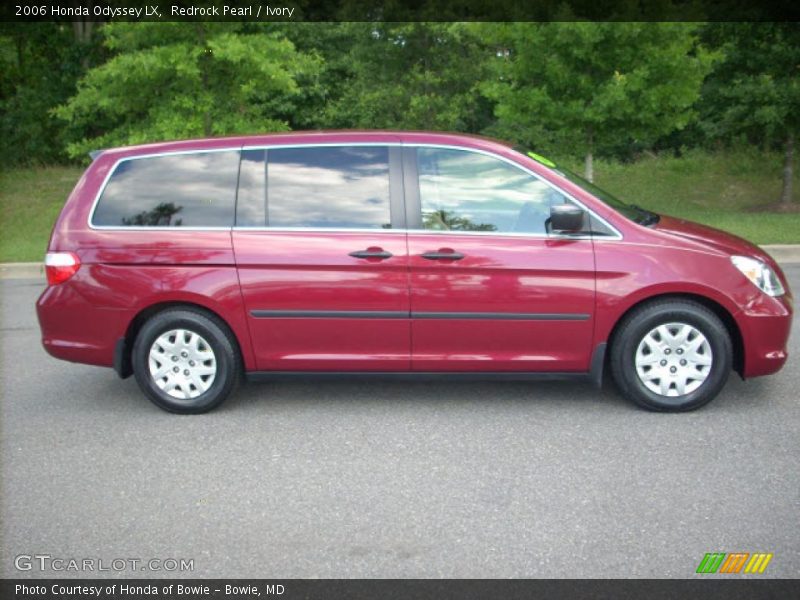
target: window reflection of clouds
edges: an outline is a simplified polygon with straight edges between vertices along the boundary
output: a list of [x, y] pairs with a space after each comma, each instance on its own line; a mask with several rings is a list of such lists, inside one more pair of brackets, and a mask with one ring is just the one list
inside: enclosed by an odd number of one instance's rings
[[264, 155], [264, 150], [245, 150], [242, 154], [239, 176], [239, 186], [237, 202], [237, 215], [236, 222], [237, 226], [263, 227], [266, 223], [266, 206], [265, 199], [266, 191]]
[[[445, 212], [467, 220], [477, 225], [493, 225], [496, 231], [513, 231], [522, 214], [539, 214], [541, 222], [537, 228], [542, 229], [551, 204], [563, 201], [562, 197], [543, 182], [519, 169], [498, 159], [467, 151], [432, 148], [418, 148], [418, 164], [421, 202], [424, 214]], [[425, 222], [436, 223], [435, 218]]]
[[97, 207], [93, 219], [94, 225], [109, 226], [119, 226], [141, 220], [143, 215], [157, 213], [160, 207], [171, 204], [179, 208], [178, 217], [172, 221], [171, 225], [194, 226], [232, 226], [238, 164], [238, 151], [225, 151], [169, 155], [122, 161], [108, 182]]
[[390, 224], [388, 147], [323, 147], [312, 148], [270, 149], [268, 153], [268, 195], [269, 225], [277, 227], [329, 227], [382, 228]]

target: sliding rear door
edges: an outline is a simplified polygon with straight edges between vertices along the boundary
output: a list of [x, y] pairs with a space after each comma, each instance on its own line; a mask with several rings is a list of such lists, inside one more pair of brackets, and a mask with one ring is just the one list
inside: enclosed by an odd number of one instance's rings
[[401, 371], [410, 369], [410, 339], [407, 248], [403, 208], [400, 148], [393, 145], [355, 145], [282, 147], [244, 150], [241, 166], [236, 225], [232, 234], [235, 256], [258, 369], [266, 371]]

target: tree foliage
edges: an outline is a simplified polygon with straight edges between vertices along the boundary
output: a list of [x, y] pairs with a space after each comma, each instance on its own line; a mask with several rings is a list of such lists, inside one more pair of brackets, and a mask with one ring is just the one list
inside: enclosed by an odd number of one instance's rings
[[698, 47], [693, 25], [682, 23], [515, 23], [496, 26], [493, 33], [497, 53], [495, 78], [483, 84], [485, 93], [496, 102], [497, 133], [537, 147], [564, 146], [586, 155], [589, 168], [593, 152], [607, 150], [621, 143], [651, 144], [660, 137], [686, 125], [693, 116], [693, 106], [699, 95], [701, 84], [711, 65], [711, 56]]
[[794, 23], [721, 23], [708, 26], [706, 32], [707, 43], [718, 46], [725, 58], [716, 67], [706, 83], [701, 107], [702, 113], [701, 126], [709, 138], [728, 141], [740, 139], [767, 147], [778, 141], [785, 152], [783, 184], [781, 200], [786, 205], [792, 200], [793, 161], [795, 139], [800, 129], [800, 26]]
[[486, 53], [477, 39], [469, 34], [461, 23], [351, 23], [344, 25], [352, 41], [349, 51], [345, 56], [347, 66], [342, 69], [345, 81], [338, 96], [326, 108], [323, 119], [325, 125], [340, 127], [429, 129], [439, 130], [480, 131], [491, 120], [491, 112], [486, 101], [479, 93], [478, 86], [485, 75]]
[[[365, 0], [341, 0], [326, 6], [302, 1], [302, 9], [316, 16], [374, 18], [372, 22], [315, 22], [42, 23], [0, 24], [0, 156], [3, 166], [21, 162], [53, 163], [85, 158], [85, 151], [99, 147], [200, 136], [330, 127], [451, 130], [493, 135], [564, 156], [629, 158], [640, 151], [740, 143], [787, 148], [785, 164], [791, 182], [792, 142], [800, 127], [800, 26], [794, 23], [712, 23], [580, 22], [562, 14], [563, 22], [509, 23], [381, 22], [389, 14], [405, 15], [402, 1], [376, 7]], [[424, 3], [423, 15], [446, 19], [446, 5]], [[559, 16], [558, 1], [543, 4], [547, 18]], [[636, 2], [620, 5], [621, 16], [635, 8]], [[673, 5], [663, 0], [664, 11]]]
[[709, 137], [730, 140], [743, 135], [748, 142], [759, 144], [769, 140], [783, 141], [787, 132], [797, 133], [800, 128], [800, 26], [793, 23], [716, 23], [708, 26], [708, 43], [719, 48], [724, 58], [717, 64], [707, 80], [701, 105], [703, 126]]
[[64, 127], [50, 112], [51, 108], [66, 101], [75, 91], [75, 83], [88, 66], [102, 55], [102, 51], [89, 35], [78, 39], [69, 23], [42, 22], [38, 23], [0, 23], [0, 154], [3, 164], [33, 161], [43, 163], [61, 162], [65, 159], [64, 146], [65, 142]]
[[103, 28], [105, 44], [114, 56], [104, 64], [89, 71], [79, 83], [77, 93], [54, 112], [75, 130], [88, 134], [67, 146], [71, 157], [80, 156], [92, 148], [189, 137], [286, 130], [297, 99], [301, 94], [303, 80], [313, 80], [321, 67], [317, 56], [298, 52], [284, 36], [265, 27], [246, 34], [239, 23], [112, 23]]

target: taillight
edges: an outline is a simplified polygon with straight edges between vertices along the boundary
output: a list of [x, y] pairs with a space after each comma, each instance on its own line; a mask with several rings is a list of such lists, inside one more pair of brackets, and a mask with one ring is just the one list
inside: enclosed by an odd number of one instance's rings
[[65, 282], [75, 274], [80, 268], [80, 260], [78, 256], [71, 252], [47, 252], [45, 259], [45, 267], [47, 279], [49, 285], [56, 285]]

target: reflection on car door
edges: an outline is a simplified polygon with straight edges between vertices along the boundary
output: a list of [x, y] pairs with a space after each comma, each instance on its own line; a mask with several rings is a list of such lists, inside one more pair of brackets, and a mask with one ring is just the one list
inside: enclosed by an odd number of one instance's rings
[[443, 148], [405, 148], [404, 163], [408, 206], [412, 336], [412, 368], [416, 371], [588, 371], [591, 353], [595, 282], [592, 240], [587, 235], [570, 238], [548, 236], [545, 228], [550, 206], [567, 201], [561, 194], [536, 177], [500, 158], [472, 151]]

